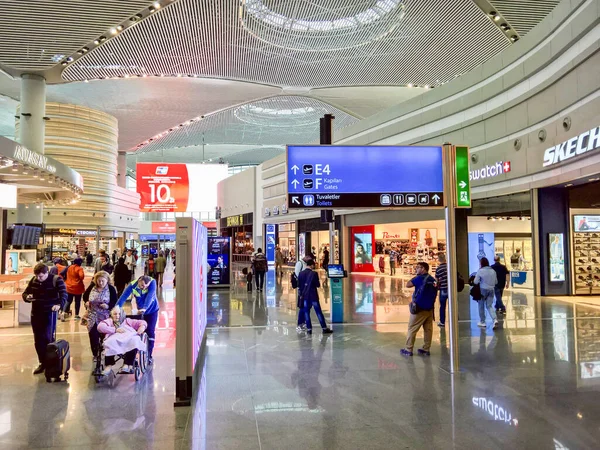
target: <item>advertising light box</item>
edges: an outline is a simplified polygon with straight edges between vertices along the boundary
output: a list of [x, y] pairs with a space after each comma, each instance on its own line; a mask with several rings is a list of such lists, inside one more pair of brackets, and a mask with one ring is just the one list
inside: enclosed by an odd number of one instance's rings
[[196, 164], [137, 163], [136, 170], [137, 191], [141, 196], [140, 212], [189, 212], [214, 211], [217, 204], [217, 183], [228, 176], [228, 165], [220, 164], [214, 165]]
[[416, 208], [444, 206], [443, 191], [443, 164], [442, 147], [388, 146], [326, 146], [287, 146], [287, 183], [289, 208], [304, 209], [347, 208]]

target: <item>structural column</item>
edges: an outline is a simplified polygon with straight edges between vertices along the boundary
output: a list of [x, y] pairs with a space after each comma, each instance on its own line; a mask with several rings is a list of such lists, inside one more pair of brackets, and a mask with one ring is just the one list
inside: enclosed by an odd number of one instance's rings
[[[21, 101], [18, 112], [19, 119], [19, 142], [30, 150], [44, 155], [45, 126], [46, 82], [44, 78], [38, 75], [28, 74], [23, 74], [21, 81]], [[42, 223], [43, 219], [43, 208], [30, 205], [19, 204], [17, 210], [17, 223]]]
[[21, 100], [19, 112], [20, 113], [19, 142], [30, 150], [44, 155], [45, 124], [44, 120], [46, 105], [46, 82], [44, 78], [38, 75], [28, 74], [23, 74], [21, 82]]
[[119, 150], [117, 160], [117, 185], [122, 188], [126, 188], [126, 181], [127, 167], [126, 152]]

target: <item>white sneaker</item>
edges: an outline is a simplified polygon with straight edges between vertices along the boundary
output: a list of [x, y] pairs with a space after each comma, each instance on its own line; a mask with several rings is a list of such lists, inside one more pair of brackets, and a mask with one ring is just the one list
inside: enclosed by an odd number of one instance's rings
[[480, 327], [484, 328], [486, 327], [486, 323], [484, 322], [479, 322], [477, 325]]
[[108, 376], [111, 374], [112, 370], [112, 366], [108, 366], [108, 368], [107, 366], [103, 372], [103, 375]]
[[497, 329], [499, 325], [499, 324], [498, 320], [495, 320], [493, 325], [493, 329]]

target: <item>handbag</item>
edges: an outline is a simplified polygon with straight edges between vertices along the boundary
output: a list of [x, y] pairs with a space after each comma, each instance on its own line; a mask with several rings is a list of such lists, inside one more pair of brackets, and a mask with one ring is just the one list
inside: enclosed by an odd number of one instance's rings
[[482, 295], [480, 286], [479, 284], [475, 284], [471, 287], [470, 292], [470, 294], [474, 301], [478, 301], [482, 299]]
[[409, 304], [409, 310], [411, 314], [416, 315], [419, 311], [420, 313], [420, 309], [417, 304], [413, 301], [412, 300]]

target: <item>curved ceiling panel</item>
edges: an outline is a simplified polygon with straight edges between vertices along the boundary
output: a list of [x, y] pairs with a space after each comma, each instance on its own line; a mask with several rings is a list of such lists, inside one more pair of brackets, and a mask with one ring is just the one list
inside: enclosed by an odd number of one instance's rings
[[443, 83], [489, 59], [510, 44], [507, 38], [471, 0], [403, 0], [296, 0], [292, 1], [248, 0], [241, 2], [230, 0], [179, 0], [117, 36], [67, 66], [62, 75], [65, 80], [77, 80], [134, 76], [187, 76], [214, 77], [257, 82], [282, 86], [303, 86], [314, 87], [382, 85], [433, 85]]
[[66, 55], [70, 55], [95, 38], [152, 3], [148, 0], [68, 0], [2, 0], [0, 7], [0, 63], [12, 68], [22, 70], [42, 70], [51, 68], [63, 59]]
[[511, 26], [522, 36], [526, 34], [544, 18], [559, 4], [561, 0], [490, 0], [490, 2], [506, 19]]
[[278, 96], [231, 108], [204, 118], [196, 117], [167, 130], [137, 146], [137, 153], [144, 153], [148, 152], [198, 146], [203, 144], [258, 145], [274, 146], [290, 144], [301, 144], [319, 141], [319, 120], [324, 114], [329, 113], [335, 115], [334, 128], [340, 129], [357, 122], [356, 118], [340, 110], [318, 100], [299, 96]]

